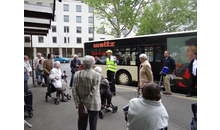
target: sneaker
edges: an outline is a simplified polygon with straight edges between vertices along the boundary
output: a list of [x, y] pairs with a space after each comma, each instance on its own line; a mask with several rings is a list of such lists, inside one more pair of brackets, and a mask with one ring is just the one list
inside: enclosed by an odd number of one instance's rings
[[108, 111], [112, 111], [112, 108], [108, 106], [109, 107], [106, 107], [107, 112]]

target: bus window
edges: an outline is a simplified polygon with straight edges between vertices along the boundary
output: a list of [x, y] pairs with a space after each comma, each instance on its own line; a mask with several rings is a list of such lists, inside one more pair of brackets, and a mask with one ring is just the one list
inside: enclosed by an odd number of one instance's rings
[[145, 54], [147, 55], [148, 59], [149, 62], [153, 62], [153, 47], [145, 47]]
[[155, 62], [162, 62], [163, 58], [164, 46], [159, 46], [155, 47]]

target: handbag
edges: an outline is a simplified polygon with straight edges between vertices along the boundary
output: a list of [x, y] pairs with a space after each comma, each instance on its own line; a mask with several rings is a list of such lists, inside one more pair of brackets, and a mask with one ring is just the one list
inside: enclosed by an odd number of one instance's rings
[[[88, 115], [88, 111], [81, 99], [79, 94], [78, 93], [79, 100], [80, 102], [78, 110], [79, 117], [83, 117], [87, 115]], [[79, 76], [80, 78], [81, 71], [79, 74]], [[78, 77], [78, 82], [79, 80], [79, 79]]]

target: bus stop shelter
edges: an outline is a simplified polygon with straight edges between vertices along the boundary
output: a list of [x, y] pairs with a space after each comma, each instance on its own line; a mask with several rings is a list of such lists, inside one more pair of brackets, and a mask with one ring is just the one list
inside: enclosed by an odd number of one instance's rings
[[[55, 21], [54, 20], [55, 10], [56, 0], [52, 0], [53, 3], [52, 7], [48, 5], [48, 6], [34, 4], [30, 4], [24, 3], [24, 35], [30, 35], [31, 52], [34, 52], [33, 48], [32, 37], [33, 35], [38, 36], [45, 36], [48, 34], [49, 30], [51, 27], [51, 20]], [[33, 53], [31, 53], [32, 69], [33, 67]], [[33, 85], [35, 86], [34, 81], [34, 72], [32, 72]], [[59, 0], [59, 2], [62, 2], [62, 0]]]

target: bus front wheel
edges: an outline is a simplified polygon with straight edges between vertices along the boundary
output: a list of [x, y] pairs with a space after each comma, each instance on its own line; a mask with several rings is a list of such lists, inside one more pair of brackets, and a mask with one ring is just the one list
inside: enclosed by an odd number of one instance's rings
[[131, 83], [131, 78], [130, 74], [126, 71], [122, 71], [118, 72], [118, 73], [116, 77], [118, 83], [124, 85], [130, 85]]

